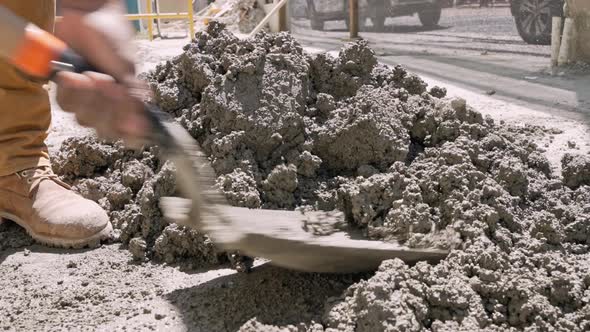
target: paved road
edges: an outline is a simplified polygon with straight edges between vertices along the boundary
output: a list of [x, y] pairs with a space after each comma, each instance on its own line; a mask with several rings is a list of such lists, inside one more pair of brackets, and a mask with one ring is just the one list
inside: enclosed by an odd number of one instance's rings
[[[550, 75], [548, 68], [550, 61], [550, 46], [527, 45], [519, 36], [508, 7], [496, 8], [450, 8], [443, 11], [440, 26], [434, 29], [426, 29], [421, 26], [417, 17], [389, 18], [386, 22], [386, 31], [382, 33], [372, 32], [368, 20], [366, 32], [361, 32], [361, 37], [369, 41], [381, 61], [390, 64], [401, 64], [415, 72], [480, 93], [495, 92], [494, 97], [534, 109], [581, 120], [590, 119], [590, 75], [575, 73], [569, 71], [563, 75]], [[348, 35], [343, 21], [326, 22], [325, 31], [311, 31], [308, 19], [293, 19], [292, 24], [292, 32], [304, 45], [321, 49], [336, 50], [345, 42]]]

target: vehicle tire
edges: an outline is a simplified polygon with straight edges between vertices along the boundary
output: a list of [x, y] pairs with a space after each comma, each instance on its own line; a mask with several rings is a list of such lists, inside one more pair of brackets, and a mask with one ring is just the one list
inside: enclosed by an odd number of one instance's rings
[[387, 10], [388, 6], [386, 7], [385, 1], [379, 1], [372, 0], [374, 1], [368, 1], [368, 5], [370, 9], [369, 14], [372, 24], [374, 31], [379, 32], [384, 32], [385, 21], [387, 17]]
[[311, 28], [314, 30], [324, 30], [324, 21], [318, 19], [313, 17], [311, 17], [310, 20]]
[[437, 26], [440, 20], [442, 11], [441, 5], [437, 3], [432, 5], [427, 9], [420, 12], [418, 14], [420, 21], [424, 27], [431, 28]]
[[313, 0], [308, 0], [307, 3], [307, 14], [309, 18], [312, 30], [324, 30], [324, 21], [319, 19], [317, 14]]
[[512, 3], [516, 26], [519, 34], [525, 42], [530, 44], [547, 45], [551, 43], [552, 21], [552, 16], [563, 16], [563, 1], [557, 0], [514, 0]]
[[378, 15], [371, 17], [371, 21], [373, 24], [373, 30], [375, 30], [377, 32], [381, 32], [385, 31], [385, 15], [376, 14]]

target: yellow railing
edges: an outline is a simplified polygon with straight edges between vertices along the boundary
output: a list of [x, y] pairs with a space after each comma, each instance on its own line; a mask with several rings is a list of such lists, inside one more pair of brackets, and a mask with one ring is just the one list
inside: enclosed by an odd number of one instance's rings
[[[152, 4], [151, 0], [145, 0], [146, 6], [146, 14], [130, 14], [124, 15], [127, 20], [134, 21], [140, 20], [147, 19], [147, 26], [148, 36], [150, 40], [153, 40], [153, 19], [184, 19], [188, 20], [189, 26], [189, 33], [192, 39], [195, 33], [194, 28], [194, 15], [193, 11], [192, 0], [187, 0], [187, 12], [182, 13], [153, 13], [152, 8]], [[59, 20], [62, 18], [58, 16], [55, 20]]]

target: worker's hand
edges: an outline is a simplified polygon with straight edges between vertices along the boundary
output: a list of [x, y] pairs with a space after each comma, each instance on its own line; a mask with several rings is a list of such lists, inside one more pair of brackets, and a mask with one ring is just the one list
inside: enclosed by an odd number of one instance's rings
[[135, 68], [132, 60], [134, 52], [131, 48], [133, 32], [130, 25], [123, 16], [124, 8], [120, 0], [62, 0], [63, 19], [56, 24], [56, 35], [60, 38], [102, 72], [107, 74], [89, 73], [80, 74], [72, 73], [59, 73], [56, 79], [58, 85], [57, 100], [62, 109], [75, 114], [78, 121], [81, 125], [95, 128], [100, 137], [110, 139], [122, 138], [129, 146], [135, 147], [145, 143], [144, 138], [150, 128], [144, 115], [142, 102], [132, 93], [141, 84], [135, 77]]
[[147, 135], [149, 131], [149, 125], [145, 116], [142, 102], [137, 98], [131, 95], [129, 88], [114, 81], [113, 77], [103, 74], [88, 72], [82, 75], [68, 72], [60, 72], [56, 79], [58, 83], [57, 100], [62, 109], [75, 114], [77, 120], [80, 125], [94, 128], [100, 138], [111, 140], [122, 139], [126, 145], [132, 148], [137, 148], [147, 143]]

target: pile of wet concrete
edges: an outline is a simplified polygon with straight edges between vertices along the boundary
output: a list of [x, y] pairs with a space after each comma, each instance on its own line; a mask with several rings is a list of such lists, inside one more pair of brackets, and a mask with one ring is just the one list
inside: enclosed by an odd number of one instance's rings
[[[445, 89], [427, 86], [420, 78], [399, 67], [379, 65], [372, 50], [362, 41], [346, 45], [337, 57], [307, 54], [289, 34], [260, 34], [254, 39], [240, 40], [215, 22], [199, 33], [182, 54], [162, 64], [146, 76], [154, 91], [154, 102], [174, 116], [201, 144], [217, 173], [219, 186], [232, 204], [251, 208], [343, 210], [350, 225], [361, 228], [368, 238], [401, 241], [411, 246], [455, 248], [441, 264], [409, 266], [398, 260], [385, 261], [375, 275], [352, 286], [338, 298], [327, 302], [322, 325], [313, 324], [313, 331], [415, 331], [500, 330], [590, 330], [590, 219], [590, 157], [565, 155], [562, 174], [552, 174], [549, 162], [527, 133], [482, 116], [460, 99], [445, 99]], [[140, 259], [191, 262], [196, 266], [219, 263], [227, 259], [205, 235], [165, 221], [157, 205], [159, 197], [176, 194], [173, 164], [158, 162], [156, 146], [133, 153], [116, 144], [101, 143], [92, 138], [76, 138], [66, 141], [56, 159], [56, 171], [85, 196], [95, 200], [109, 211], [118, 237]], [[253, 320], [243, 330], [280, 330]]]

